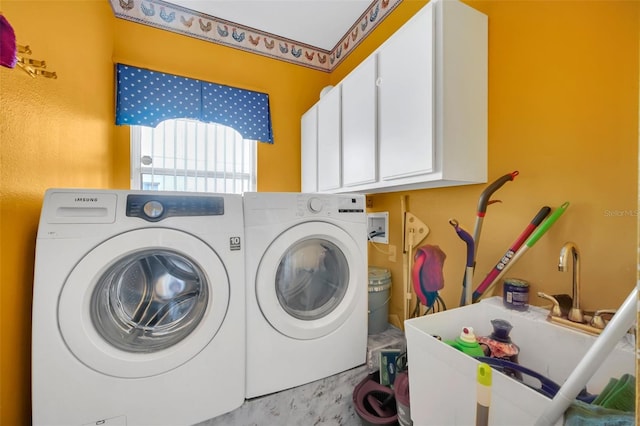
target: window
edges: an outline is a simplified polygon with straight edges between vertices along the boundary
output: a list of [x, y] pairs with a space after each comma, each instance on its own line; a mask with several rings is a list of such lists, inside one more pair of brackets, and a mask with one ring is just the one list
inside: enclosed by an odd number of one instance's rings
[[239, 132], [227, 126], [184, 119], [170, 119], [162, 122], [155, 128], [131, 125], [131, 188], [144, 190], [237, 193], [256, 190], [257, 141], [244, 139]]
[[257, 141], [273, 144], [273, 134], [268, 94], [141, 68], [123, 64], [116, 64], [116, 125], [131, 125], [131, 189], [227, 193], [239, 193], [256, 190], [257, 159]]

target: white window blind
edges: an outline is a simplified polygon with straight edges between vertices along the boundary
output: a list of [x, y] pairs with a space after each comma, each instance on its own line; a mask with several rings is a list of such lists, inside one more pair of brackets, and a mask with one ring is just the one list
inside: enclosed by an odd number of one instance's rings
[[167, 191], [209, 192], [220, 193], [239, 193], [256, 190], [256, 159], [257, 141], [244, 139], [235, 129], [226, 126], [183, 119], [172, 119], [161, 122], [157, 127], [131, 126], [131, 189]]

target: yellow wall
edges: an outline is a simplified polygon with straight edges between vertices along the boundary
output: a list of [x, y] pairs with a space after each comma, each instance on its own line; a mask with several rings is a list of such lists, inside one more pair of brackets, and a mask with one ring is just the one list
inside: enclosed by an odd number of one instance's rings
[[[546, 304], [534, 294], [539, 291], [571, 294], [571, 272], [557, 272], [559, 250], [566, 241], [575, 241], [581, 251], [581, 308], [589, 310], [618, 307], [636, 283], [638, 148], [638, 43], [640, 2], [466, 1], [489, 16], [489, 182], [516, 169], [521, 173], [514, 181], [507, 183], [494, 195], [503, 203], [491, 205], [483, 222], [474, 283], [479, 284], [541, 207], [545, 205], [555, 208], [568, 200], [572, 205], [554, 226], [505, 276], [525, 278], [531, 283], [531, 303]], [[431, 232], [423, 244], [439, 245], [447, 255], [444, 268], [445, 288], [442, 293], [449, 308], [459, 304], [465, 261], [465, 245], [447, 222], [454, 217], [472, 233], [478, 197], [486, 185], [475, 186], [374, 195], [372, 211], [390, 211], [390, 243], [400, 249], [402, 245], [401, 196], [408, 195], [408, 208], [431, 228]], [[402, 258], [399, 254], [395, 262], [382, 252], [369, 248], [369, 264], [390, 268], [395, 282], [400, 285], [403, 271]], [[402, 287], [394, 284], [390, 312], [399, 315], [402, 311]], [[418, 2], [404, 2], [394, 14], [396, 18], [414, 12]], [[385, 245], [378, 245], [383, 252], [389, 248]]]
[[0, 281], [2, 285], [0, 300], [0, 360], [0, 424], [17, 425], [28, 422], [30, 410], [30, 316], [35, 238], [43, 191], [49, 186], [92, 187], [108, 187], [111, 181], [112, 123], [113, 102], [111, 53], [113, 24], [107, 2], [14, 2], [2, 1], [0, 9], [15, 29], [19, 44], [31, 45], [33, 58], [47, 61], [49, 69], [58, 73], [59, 79], [32, 78], [19, 69], [0, 68]]
[[[44, 59], [59, 76], [58, 80], [32, 79], [20, 71], [0, 68], [0, 282], [4, 285], [0, 294], [0, 424], [6, 425], [28, 424], [30, 408], [30, 305], [36, 228], [43, 191], [51, 186], [127, 188], [129, 184], [128, 128], [113, 126], [113, 62], [120, 62], [269, 93], [273, 117], [275, 145], [259, 144], [258, 178], [260, 191], [297, 191], [300, 183], [299, 116], [316, 101], [321, 87], [338, 81], [416, 11], [425, 1], [406, 0], [330, 75], [114, 18], [106, 0], [81, 1], [45, 0], [41, 1], [1, 0], [0, 9], [17, 31], [19, 43], [31, 45], [35, 58]], [[616, 307], [635, 282], [639, 52], [638, 42], [640, 2], [467, 1], [490, 16], [489, 172], [491, 180], [516, 168], [522, 174], [496, 194], [504, 203], [492, 206], [485, 221], [478, 260], [478, 276], [485, 274], [543, 203], [555, 207], [567, 199], [573, 203], [563, 218], [513, 269], [513, 274], [529, 279], [535, 287], [551, 292], [567, 292], [571, 274], [556, 272], [555, 265], [561, 244], [568, 239], [576, 240], [583, 252], [584, 308]], [[452, 216], [472, 229], [476, 204], [483, 185], [409, 192], [409, 208], [432, 228], [426, 243], [439, 244], [448, 255], [445, 265], [445, 299], [454, 305], [460, 295], [464, 246], [446, 222]], [[400, 247], [399, 194], [373, 196], [374, 210], [391, 212], [391, 244]], [[370, 263], [389, 266], [396, 278], [401, 272], [401, 257], [395, 263], [371, 249]], [[622, 216], [606, 216], [605, 211], [633, 212]], [[399, 310], [396, 285], [393, 310]]]
[[[636, 412], [635, 410], [636, 419], [640, 417], [640, 381], [636, 380]], [[636, 272], [636, 284], [640, 291], [640, 250], [638, 250], [637, 256], [637, 260], [638, 268]], [[640, 367], [640, 358], [637, 357], [636, 366], [636, 377]], [[640, 213], [640, 190], [638, 192], [638, 201], [637, 208]], [[640, 310], [639, 308], [636, 318], [637, 323], [636, 324], [640, 323]], [[638, 244], [640, 248], [640, 229], [637, 230]], [[640, 14], [638, 14], [639, 25], [640, 27]], [[640, 32], [638, 36], [640, 39]], [[638, 76], [639, 81], [640, 80], [640, 76]], [[640, 98], [640, 91], [639, 93], [639, 100]], [[640, 114], [640, 107], [638, 113]], [[640, 143], [640, 136], [639, 138], [639, 145]], [[640, 51], [639, 53], [639, 59], [640, 57]], [[638, 188], [640, 189], [640, 183]], [[639, 49], [640, 47], [640, 41], [639, 44]], [[640, 120], [640, 115], [639, 116], [639, 122]], [[639, 161], [640, 163], [640, 156]]]

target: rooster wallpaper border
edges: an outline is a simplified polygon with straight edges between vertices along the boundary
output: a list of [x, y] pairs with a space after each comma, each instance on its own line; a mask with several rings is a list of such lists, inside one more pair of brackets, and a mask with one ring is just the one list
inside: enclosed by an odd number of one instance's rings
[[192, 37], [307, 67], [327, 72], [331, 72], [402, 0], [375, 0], [353, 25], [333, 49], [329, 51], [312, 46], [198, 12], [159, 0], [109, 0], [113, 11], [116, 17]]

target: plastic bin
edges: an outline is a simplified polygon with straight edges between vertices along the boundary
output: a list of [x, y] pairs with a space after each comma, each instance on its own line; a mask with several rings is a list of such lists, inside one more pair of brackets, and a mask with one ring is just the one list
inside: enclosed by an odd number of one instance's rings
[[[410, 370], [409, 374], [411, 415], [415, 425], [466, 425], [475, 424], [476, 399], [476, 374], [478, 361], [433, 337], [437, 335], [445, 339], [451, 339], [458, 335], [462, 327], [472, 326], [477, 336], [489, 335], [492, 330], [491, 319], [505, 319], [513, 325], [510, 335], [512, 341], [520, 347], [519, 364], [537, 372], [561, 385], [565, 381], [597, 337], [550, 323], [546, 319], [548, 310], [532, 306], [525, 312], [506, 309], [500, 297], [494, 297], [475, 304], [439, 313], [405, 321], [405, 329]], [[530, 387], [494, 370], [491, 391], [491, 402], [489, 410], [489, 425], [533, 425], [551, 400]], [[612, 377], [618, 378], [625, 373], [635, 374], [634, 344], [624, 338], [609, 355], [586, 386], [589, 393], [599, 393]], [[530, 386], [539, 387], [539, 381], [529, 378]], [[562, 425], [562, 419], [555, 424]]]
[[380, 333], [386, 330], [389, 326], [388, 319], [388, 306], [390, 298], [390, 290], [392, 282], [390, 270], [372, 266], [368, 268], [368, 334], [371, 335]]

